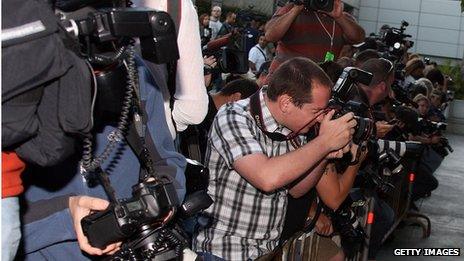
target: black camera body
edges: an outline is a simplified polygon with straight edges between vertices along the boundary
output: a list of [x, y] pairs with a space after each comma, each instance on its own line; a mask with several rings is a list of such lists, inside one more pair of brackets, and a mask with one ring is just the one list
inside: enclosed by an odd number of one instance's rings
[[428, 120], [422, 118], [418, 118], [418, 122], [419, 128], [420, 129], [422, 133], [430, 135], [436, 133], [443, 131], [446, 131], [447, 127], [447, 123], [441, 122], [436, 122]]
[[334, 5], [334, 0], [294, 0], [293, 3], [297, 5], [304, 5], [306, 9], [311, 10], [320, 11], [329, 12], [333, 11]]
[[336, 211], [334, 211], [326, 207], [325, 210], [330, 217], [332, 221], [334, 228], [340, 235], [342, 248], [347, 258], [353, 258], [356, 252], [359, 252], [363, 244], [366, 237], [366, 234], [358, 220], [356, 215], [352, 209], [353, 202], [349, 196], [344, 201], [339, 207]]
[[370, 73], [354, 67], [346, 67], [333, 88], [333, 94], [332, 98], [329, 102], [329, 106], [337, 111], [333, 118], [338, 118], [349, 112], [353, 112], [355, 115], [355, 119], [357, 123], [353, 137], [353, 142], [356, 144], [361, 144], [362, 142], [374, 137], [376, 133], [375, 123], [372, 119], [361, 117], [368, 109], [366, 105], [362, 103], [350, 100], [350, 94], [356, 83], [361, 83], [367, 85], [369, 85], [372, 79], [373, 75]]
[[133, 187], [132, 197], [128, 199], [122, 199], [116, 204], [110, 205], [106, 210], [92, 214], [83, 218], [81, 222], [84, 234], [87, 236], [91, 245], [96, 247], [103, 248], [107, 245], [116, 242], [121, 241], [132, 236], [145, 225], [149, 225], [160, 222], [169, 215], [169, 212], [175, 210], [179, 205], [176, 192], [172, 183], [163, 181], [153, 181], [151, 182], [145, 182], [137, 184]]

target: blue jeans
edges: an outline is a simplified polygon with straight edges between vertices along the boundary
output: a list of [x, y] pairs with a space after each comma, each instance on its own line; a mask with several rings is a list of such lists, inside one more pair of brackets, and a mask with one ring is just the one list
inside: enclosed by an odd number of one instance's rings
[[20, 240], [21, 236], [20, 224], [19, 215], [19, 202], [17, 197], [10, 197], [2, 199], [1, 203], [2, 207], [2, 260], [7, 261], [13, 260], [16, 254]]
[[203, 261], [224, 261], [224, 259], [207, 252], [198, 252], [200, 253], [196, 253], [203, 258]]

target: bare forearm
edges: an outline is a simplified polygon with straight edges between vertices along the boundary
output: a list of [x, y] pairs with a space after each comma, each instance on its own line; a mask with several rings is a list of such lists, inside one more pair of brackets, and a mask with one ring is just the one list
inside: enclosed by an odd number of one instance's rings
[[270, 20], [267, 24], [265, 30], [265, 39], [271, 42], [276, 42], [280, 40], [285, 34], [286, 33], [297, 16], [300, 14], [301, 10], [295, 6], [290, 10], [290, 11], [278, 17], [275, 17]]
[[294, 151], [289, 152], [279, 156], [269, 158], [262, 154], [250, 155], [243, 159], [239, 159], [234, 162], [234, 168], [251, 183], [256, 187], [266, 192], [271, 192], [283, 187], [295, 181], [317, 165], [330, 151], [329, 147], [325, 144], [328, 144], [322, 138], [318, 137], [309, 143]]
[[348, 195], [350, 191], [353, 186], [355, 179], [359, 170], [360, 164], [356, 164], [358, 165], [349, 166], [345, 172], [339, 178], [339, 185], [340, 183], [339, 190], [338, 199], [333, 209], [337, 209], [339, 206], [345, 199]]
[[289, 184], [297, 179], [320, 162], [330, 151], [324, 144], [320, 138], [317, 138], [299, 149], [277, 157], [270, 158], [268, 163], [263, 170], [263, 175], [267, 175], [275, 177], [274, 184], [274, 190]]
[[255, 63], [251, 62], [249, 62], [249, 66], [252, 72], [255, 73], [256, 73], [257, 70], [256, 67]]
[[363, 28], [355, 21], [343, 14], [341, 17], [335, 19], [336, 23], [341, 27], [345, 37], [347, 41], [354, 44], [363, 42], [365, 38], [365, 32]]
[[306, 194], [309, 190], [315, 186], [320, 179], [323, 172], [326, 167], [328, 161], [324, 159], [312, 170], [299, 182], [289, 190], [289, 193], [295, 198], [301, 197], [302, 196]]
[[348, 195], [352, 187], [357, 173], [359, 169], [359, 165], [349, 166], [346, 171], [342, 175], [338, 175], [333, 164], [327, 166], [324, 172], [325, 173], [321, 178], [320, 182], [316, 186], [318, 192], [323, 202], [329, 207], [335, 211], [345, 199]]

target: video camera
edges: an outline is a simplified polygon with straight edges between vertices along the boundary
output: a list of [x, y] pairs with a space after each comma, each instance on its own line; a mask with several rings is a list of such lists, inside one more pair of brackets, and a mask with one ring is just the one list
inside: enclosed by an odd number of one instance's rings
[[239, 30], [237, 35], [227, 35], [223, 37], [210, 41], [209, 43], [202, 47], [203, 56], [213, 56], [216, 58], [219, 70], [223, 73], [229, 73], [242, 74], [247, 73], [249, 69], [248, 64], [248, 55], [244, 49], [246, 47], [243, 43], [244, 39], [243, 30]]
[[393, 55], [397, 57], [402, 57], [405, 51], [402, 47], [406, 47], [406, 49], [413, 47], [414, 43], [415, 42], [405, 39], [413, 36], [404, 33], [406, 29], [409, 25], [409, 23], [403, 20], [401, 24], [400, 28], [388, 27], [383, 30], [380, 35], [381, 40], [386, 46], [388, 51]]
[[334, 0], [293, 0], [289, 2], [292, 2], [297, 5], [304, 5], [306, 9], [310, 10], [321, 11], [330, 12], [333, 10], [334, 6]]
[[375, 124], [371, 119], [359, 116], [367, 111], [367, 106], [359, 102], [349, 100], [351, 93], [358, 83], [369, 85], [372, 79], [373, 75], [370, 73], [354, 67], [346, 67], [333, 88], [333, 94], [332, 98], [329, 102], [329, 108], [337, 109], [334, 118], [338, 118], [349, 112], [353, 112], [355, 115], [355, 119], [357, 123], [353, 137], [353, 142], [356, 144], [360, 144], [364, 141], [366, 141], [375, 136], [376, 133]]

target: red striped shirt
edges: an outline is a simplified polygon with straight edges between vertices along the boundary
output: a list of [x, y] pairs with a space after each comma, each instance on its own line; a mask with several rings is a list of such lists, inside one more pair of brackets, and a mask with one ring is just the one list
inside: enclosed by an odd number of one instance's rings
[[[272, 73], [280, 64], [289, 59], [295, 57], [305, 57], [309, 58], [315, 62], [323, 62], [326, 54], [330, 49], [330, 45], [331, 41], [329, 36], [321, 24], [318, 20], [314, 11], [303, 10], [293, 22], [286, 33], [278, 43], [277, 48], [277, 55], [271, 65], [270, 72]], [[343, 36], [343, 32], [340, 26], [335, 22], [335, 28], [332, 51], [337, 59], [343, 46], [346, 42]], [[332, 33], [334, 19], [325, 14], [317, 13], [322, 23], [331, 36]], [[274, 17], [280, 16], [290, 11], [294, 4], [289, 4], [279, 9], [274, 15]]]

